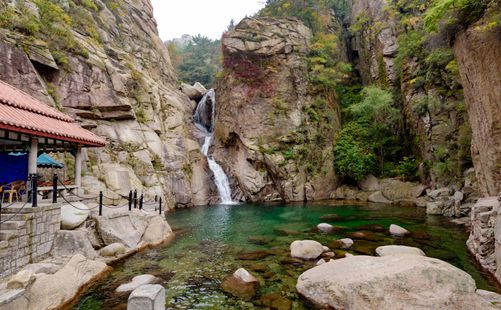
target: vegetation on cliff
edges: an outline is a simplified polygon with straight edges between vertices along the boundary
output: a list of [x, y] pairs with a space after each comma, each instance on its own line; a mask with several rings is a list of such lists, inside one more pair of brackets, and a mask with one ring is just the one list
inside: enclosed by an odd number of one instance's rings
[[213, 87], [214, 80], [221, 69], [221, 44], [220, 40], [212, 40], [204, 36], [198, 35], [191, 38], [187, 44], [180, 44], [175, 41], [168, 41], [167, 45], [172, 62], [178, 73], [179, 80], [192, 85], [198, 81], [208, 88]]

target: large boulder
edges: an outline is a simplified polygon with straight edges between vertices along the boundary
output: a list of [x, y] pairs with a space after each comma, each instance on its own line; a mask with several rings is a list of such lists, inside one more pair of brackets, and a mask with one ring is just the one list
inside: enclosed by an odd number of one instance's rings
[[81, 291], [84, 286], [101, 277], [103, 273], [107, 272], [110, 268], [103, 262], [90, 260], [79, 254], [75, 254], [66, 265], [54, 274], [50, 275], [40, 274], [30, 288], [25, 294], [26, 299], [28, 303], [24, 309], [37, 310], [56, 309], [73, 299]]
[[97, 256], [97, 254], [88, 238], [84, 231], [69, 231], [61, 230], [56, 232], [51, 253], [52, 256], [56, 257], [67, 256], [71, 257], [78, 253], [90, 259], [95, 259]]
[[106, 257], [112, 257], [120, 255], [125, 254], [127, 250], [125, 246], [123, 244], [119, 243], [113, 243], [101, 249], [99, 252], [100, 255]]
[[370, 202], [377, 203], [384, 203], [388, 204], [392, 203], [392, 201], [388, 199], [383, 195], [381, 191], [378, 191], [373, 193], [368, 197], [368, 201]]
[[399, 180], [393, 179], [384, 179], [380, 181], [380, 186], [383, 196], [390, 200], [395, 201], [403, 199], [415, 198], [416, 194], [423, 191], [422, 185], [417, 184], [409, 182], [403, 182]]
[[138, 246], [145, 231], [149, 224], [149, 220], [154, 216], [142, 214], [141, 212], [116, 211], [102, 216], [96, 216], [95, 219], [98, 232], [106, 245], [117, 243], [121, 243], [130, 249], [135, 248]]
[[358, 186], [364, 191], [376, 191], [380, 190], [380, 186], [379, 181], [374, 175], [370, 174], [363, 179], [363, 180], [358, 183]]
[[414, 255], [391, 255], [382, 257], [356, 256], [335, 260], [308, 270], [300, 276], [296, 286], [298, 293], [319, 307], [324, 308], [361, 310], [368, 309], [494, 309], [491, 305], [476, 294], [475, 282], [469, 274], [447, 263], [437, 259]]
[[290, 248], [291, 253], [291, 257], [298, 258], [306, 260], [310, 260], [318, 258], [324, 251], [322, 244], [316, 241], [310, 240], [304, 240], [300, 241], [295, 241], [291, 243]]
[[244, 268], [240, 268], [231, 275], [226, 278], [223, 282], [221, 286], [222, 290], [232, 295], [245, 300], [251, 300], [256, 294], [259, 287], [259, 281], [251, 274], [246, 270]]
[[61, 228], [66, 230], [70, 230], [74, 229], [82, 224], [88, 217], [90, 213], [88, 206], [80, 202], [72, 202], [72, 204], [64, 204], [61, 208]]
[[170, 236], [174, 236], [171, 228], [167, 222], [164, 218], [160, 216], [155, 216], [157, 217], [152, 218], [149, 223], [141, 239], [146, 245], [157, 245], [167, 240]]
[[185, 83], [181, 83], [180, 90], [187, 96], [192, 100], [199, 100], [207, 93], [207, 89], [201, 84], [197, 82], [193, 86]]

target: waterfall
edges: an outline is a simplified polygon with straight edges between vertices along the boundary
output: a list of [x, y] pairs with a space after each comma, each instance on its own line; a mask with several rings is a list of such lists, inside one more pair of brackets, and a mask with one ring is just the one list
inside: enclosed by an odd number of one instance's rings
[[216, 186], [217, 187], [221, 203], [226, 204], [232, 204], [234, 203], [231, 198], [231, 190], [227, 176], [222, 168], [208, 153], [213, 140], [214, 123], [215, 115], [215, 93], [212, 88], [201, 100], [197, 106], [194, 115], [195, 124], [200, 130], [206, 134], [201, 150], [203, 154], [207, 157], [208, 164], [210, 169], [213, 173]]

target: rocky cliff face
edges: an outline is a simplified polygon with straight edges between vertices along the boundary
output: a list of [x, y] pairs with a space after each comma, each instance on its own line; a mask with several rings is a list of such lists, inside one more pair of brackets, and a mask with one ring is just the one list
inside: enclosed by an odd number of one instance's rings
[[422, 27], [422, 15], [424, 6], [415, 8], [412, 4], [399, 3], [393, 4], [383, 1], [353, 0], [349, 25], [352, 35], [351, 44], [357, 68], [365, 85], [374, 83], [392, 88], [399, 102], [404, 117], [406, 130], [413, 140], [407, 142], [408, 146], [414, 148], [414, 153], [422, 160], [424, 169], [429, 171], [431, 180], [421, 179], [433, 186], [447, 185], [464, 186], [462, 173], [472, 166], [469, 152], [471, 131], [467, 117], [462, 89], [457, 71], [457, 63], [446, 39], [439, 36], [427, 36]]
[[[131, 1], [61, 1], [39, 0], [33, 1], [0, 1], [0, 7], [5, 18], [13, 17], [0, 32], [0, 79], [24, 90], [41, 100], [57, 107], [77, 118], [83, 126], [108, 139], [108, 147], [101, 149], [89, 149], [85, 151], [86, 165], [83, 183], [88, 192], [93, 193], [106, 189], [126, 196], [131, 189], [137, 189], [151, 199], [156, 195], [163, 196], [169, 202], [168, 207], [206, 204], [209, 191], [206, 184], [210, 184], [206, 162], [200, 152], [198, 143], [193, 136], [191, 116], [194, 105], [188, 98], [177, 90], [176, 80], [166, 48], [158, 36], [150, 0]], [[68, 32], [51, 30], [60, 25], [68, 25]], [[54, 20], [49, 27], [43, 24], [48, 19]]]
[[491, 19], [488, 12], [484, 17], [457, 36], [454, 46], [454, 50], [459, 66], [464, 88], [469, 117], [473, 133], [472, 146], [472, 153], [479, 186], [483, 196], [492, 196], [480, 199], [472, 210], [472, 225], [468, 245], [469, 250], [484, 268], [501, 281], [501, 189], [501, 115], [500, 111], [501, 107], [501, 78], [499, 73], [501, 69], [501, 27], [489, 27]]
[[[309, 50], [309, 42], [312, 36], [310, 30], [297, 20], [265, 18], [254, 19], [246, 18], [235, 29], [225, 34], [222, 40], [224, 59], [224, 72], [217, 88], [218, 100], [216, 110], [216, 142], [215, 158], [230, 176], [235, 198], [250, 201], [299, 201], [329, 198], [336, 183], [332, 162], [332, 139], [340, 124], [338, 108], [315, 99], [310, 92], [306, 57]], [[318, 115], [316, 110], [322, 110], [323, 127], [317, 126], [313, 118]]]
[[482, 194], [486, 196], [494, 196], [501, 192], [501, 70], [501, 27], [488, 28], [488, 21], [482, 19], [458, 36], [454, 45], [454, 51], [458, 64], [464, 88], [469, 117], [473, 133], [472, 146], [472, 154], [479, 183]]

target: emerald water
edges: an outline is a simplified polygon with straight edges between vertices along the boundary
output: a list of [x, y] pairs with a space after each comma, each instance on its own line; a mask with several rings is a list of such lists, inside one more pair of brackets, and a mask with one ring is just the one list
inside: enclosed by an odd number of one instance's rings
[[[353, 248], [347, 252], [357, 255], [364, 254], [373, 255], [375, 248], [380, 245], [399, 244], [419, 247], [429, 256], [444, 260], [468, 272], [476, 281], [478, 288], [496, 290], [495, 286], [483, 275], [467, 254], [466, 245], [467, 233], [460, 227], [439, 216], [427, 216], [423, 209], [372, 204], [368, 205], [350, 205], [337, 202], [323, 202], [302, 204], [247, 204], [227, 206], [223, 205], [179, 210], [168, 214], [167, 218], [176, 234], [176, 240], [168, 245], [137, 254], [116, 265], [114, 271], [82, 297], [74, 309], [125, 309], [129, 293], [114, 293], [115, 289], [121, 284], [128, 282], [136, 275], [153, 274], [160, 278], [166, 290], [167, 309], [248, 309], [269, 307], [280, 309], [306, 309], [310, 307], [296, 295], [295, 288], [297, 277], [305, 270], [312, 267], [315, 262], [303, 262], [289, 258], [289, 245], [293, 240], [310, 239], [316, 240], [327, 246], [335, 239], [351, 236], [355, 241]], [[227, 295], [219, 289], [223, 279], [239, 267], [245, 267], [261, 281], [261, 287], [255, 299], [246, 302]], [[409, 230], [413, 235], [400, 239], [391, 237], [387, 232], [390, 224], [397, 224]], [[328, 234], [319, 233], [314, 227], [323, 221], [336, 226], [335, 232]], [[356, 239], [350, 234], [363, 230], [363, 240]], [[336, 257], [342, 257], [344, 252], [336, 249]]]

